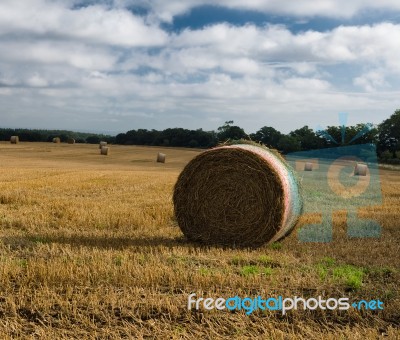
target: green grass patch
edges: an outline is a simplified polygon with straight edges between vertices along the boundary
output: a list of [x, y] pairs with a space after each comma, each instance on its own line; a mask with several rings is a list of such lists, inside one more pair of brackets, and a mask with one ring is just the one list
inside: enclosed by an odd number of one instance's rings
[[347, 287], [348, 288], [356, 290], [357, 289], [361, 288], [363, 282], [362, 281], [364, 276], [364, 272], [363, 268], [359, 268], [351, 265], [344, 265], [333, 268], [332, 274], [334, 279], [340, 281], [342, 281]]
[[282, 245], [282, 244], [278, 242], [273, 242], [275, 243], [272, 243], [269, 247], [274, 250], [281, 250], [283, 246]]
[[274, 262], [273, 261], [272, 258], [266, 255], [262, 255], [258, 257], [258, 261], [257, 262], [262, 265], [268, 266], [269, 265]]
[[322, 264], [326, 266], [330, 267], [334, 265], [335, 265], [336, 261], [334, 258], [328, 257], [324, 257], [323, 259], [322, 257], [321, 264]]
[[273, 269], [269, 267], [265, 267], [264, 269], [263, 267], [262, 274], [263, 274], [267, 276], [272, 275], [273, 271]]
[[26, 268], [28, 265], [28, 261], [25, 259], [18, 259], [17, 261], [18, 265], [24, 268]]
[[335, 259], [328, 257], [324, 257], [316, 266], [317, 273], [321, 281], [332, 281], [338, 283], [343, 284], [349, 289], [356, 290], [362, 287], [364, 275], [366, 274], [366, 270], [362, 268], [351, 265], [337, 265]]
[[248, 276], [255, 275], [260, 273], [260, 270], [258, 266], [251, 265], [249, 266], [245, 266], [241, 268], [240, 273], [240, 274], [244, 276]]
[[116, 256], [113, 261], [116, 266], [121, 266], [123, 261], [122, 257], [120, 256]]
[[260, 266], [253, 265], [249, 265], [247, 266], [243, 266], [240, 270], [240, 275], [245, 276], [259, 275], [259, 274], [268, 276], [272, 274], [273, 272], [273, 268]]
[[372, 268], [365, 268], [365, 274], [366, 274], [372, 277], [376, 277], [389, 278], [396, 274], [396, 270], [394, 268], [386, 267], [374, 267]]
[[208, 268], [204, 267], [200, 267], [198, 270], [200, 275], [205, 276], [209, 276], [211, 274], [211, 270]]
[[319, 264], [315, 267], [317, 267], [317, 272], [320, 279], [322, 281], [326, 280], [328, 273], [328, 268], [327, 268], [324, 266], [320, 264]]

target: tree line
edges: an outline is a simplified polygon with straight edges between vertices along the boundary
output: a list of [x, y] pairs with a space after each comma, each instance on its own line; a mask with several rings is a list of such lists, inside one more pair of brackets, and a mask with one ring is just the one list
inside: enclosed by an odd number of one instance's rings
[[234, 125], [234, 121], [227, 121], [215, 131], [191, 130], [179, 128], [167, 129], [162, 131], [141, 129], [130, 131], [116, 135], [116, 143], [127, 145], [145, 145], [202, 148], [209, 148], [230, 140], [246, 139], [262, 143], [271, 148], [277, 149], [283, 153], [303, 151], [348, 145], [371, 143], [377, 145], [378, 156], [383, 161], [395, 164], [400, 164], [400, 110], [396, 110], [388, 119], [377, 125], [369, 124], [357, 124], [353, 126], [328, 126], [324, 131], [315, 131], [306, 125], [285, 135], [271, 126], [264, 126], [254, 133], [248, 134], [241, 127]]
[[0, 129], [0, 140], [9, 140], [12, 135], [18, 135], [21, 141], [51, 142], [54, 137], [60, 137], [61, 141], [65, 142], [70, 138], [74, 138], [77, 143], [87, 143], [98, 144], [101, 139], [111, 144], [132, 145], [162, 146], [200, 148], [209, 148], [230, 140], [246, 139], [262, 143], [269, 147], [276, 149], [284, 153], [334, 147], [343, 145], [371, 143], [377, 145], [379, 159], [388, 163], [400, 164], [400, 109], [394, 112], [390, 117], [378, 125], [368, 124], [358, 124], [354, 126], [329, 126], [323, 131], [315, 131], [307, 126], [297, 129], [285, 134], [269, 126], [264, 126], [254, 133], [248, 134], [241, 127], [234, 125], [234, 121], [227, 121], [215, 131], [204, 131], [203, 129], [191, 130], [180, 128], [169, 128], [161, 131], [142, 129], [132, 130], [114, 136], [57, 130]]
[[6, 141], [10, 140], [10, 137], [15, 135], [19, 136], [19, 141], [40, 142], [52, 142], [55, 137], [60, 138], [61, 142], [67, 142], [71, 138], [75, 139], [75, 143], [82, 143], [97, 144], [101, 141], [106, 141], [109, 143], [115, 143], [115, 137], [103, 134], [96, 134], [80, 132], [76, 132], [64, 130], [56, 130], [34, 129], [22, 129], [0, 128], [0, 140]]

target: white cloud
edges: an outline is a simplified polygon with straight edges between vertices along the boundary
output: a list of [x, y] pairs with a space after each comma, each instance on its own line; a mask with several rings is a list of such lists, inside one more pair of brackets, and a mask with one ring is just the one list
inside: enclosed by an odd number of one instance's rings
[[285, 88], [293, 90], [298, 90], [306, 92], [311, 92], [315, 93], [327, 91], [327, 90], [331, 89], [331, 86], [329, 82], [322, 80], [311, 78], [304, 78], [292, 77], [294, 78], [285, 79], [283, 83], [285, 87]]
[[[286, 131], [314, 121], [324, 124], [323, 113], [333, 117], [329, 124], [336, 124], [336, 113], [342, 111], [359, 114], [360, 121], [371, 120], [375, 122], [382, 120], [379, 114], [390, 113], [397, 106], [399, 85], [395, 79], [400, 74], [400, 25], [388, 23], [359, 26], [345, 26], [322, 32], [311, 30], [295, 34], [282, 24], [259, 27], [253, 25], [237, 26], [221, 23], [195, 30], [187, 29], [177, 33], [164, 32], [156, 22], [134, 15], [124, 8], [128, 1], [119, 0], [117, 6], [100, 5], [71, 9], [71, 2], [65, 0], [53, 1], [37, 0], [13, 1], [3, 0], [0, 5], [0, 101], [3, 111], [13, 113], [7, 115], [0, 113], [3, 124], [18, 126], [38, 117], [50, 127], [54, 124], [65, 124], [65, 128], [92, 126], [99, 129], [107, 122], [106, 128], [118, 130], [141, 127], [162, 128], [173, 126], [216, 128], [215, 124], [231, 119], [251, 131], [263, 125], [272, 125]], [[291, 10], [295, 13], [326, 11], [338, 12], [332, 1], [313, 2], [293, 1], [284, 6], [276, 1], [224, 1], [220, 5], [238, 8], [244, 7], [280, 13]], [[172, 2], [150, 1], [153, 10], [166, 20], [171, 20], [176, 14], [204, 1]], [[341, 7], [342, 12], [353, 13], [364, 7], [359, 0]], [[395, 6], [394, 2], [387, 1], [385, 7]]]
[[186, 30], [173, 38], [171, 44], [177, 48], [189, 48], [194, 45], [199, 52], [199, 47], [209, 47], [213, 52], [217, 52], [223, 55], [248, 56], [262, 60], [272, 60], [302, 62], [357, 62], [361, 60], [368, 63], [383, 62], [391, 67], [400, 68], [400, 59], [396, 57], [400, 54], [400, 45], [396, 42], [400, 41], [400, 25], [382, 23], [372, 26], [341, 26], [331, 31], [325, 32], [308, 31], [303, 33], [293, 34], [285, 26], [269, 26], [262, 28], [248, 25], [243, 27], [231, 26], [227, 24], [219, 24], [194, 31]]
[[39, 40], [40, 41], [29, 40], [22, 40], [16, 41], [2, 40], [0, 47], [0, 60], [15, 64], [15, 65], [22, 64], [63, 65], [83, 69], [98, 69], [105, 70], [113, 68], [118, 58], [118, 53], [113, 52], [111, 49], [99, 47], [95, 45], [89, 45], [78, 42], [66, 42]]
[[35, 74], [28, 78], [26, 84], [33, 87], [45, 87], [49, 85], [48, 81], [44, 78], [38, 74]]
[[144, 46], [155, 46], [164, 45], [167, 41], [167, 34], [158, 27], [147, 25], [143, 18], [134, 15], [126, 9], [110, 9], [100, 5], [96, 5], [75, 9], [70, 9], [62, 2], [54, 2], [43, 0], [22, 0], [18, 1], [0, 1], [0, 35], [13, 34], [18, 33], [28, 35], [45, 35], [60, 39], [76, 39], [87, 42], [127, 47]]
[[356, 77], [353, 81], [354, 85], [358, 86], [362, 88], [366, 91], [369, 92], [373, 92], [383, 87], [387, 87], [388, 85], [387, 81], [385, 79], [385, 71], [381, 70], [373, 70], [361, 75], [362, 76]]

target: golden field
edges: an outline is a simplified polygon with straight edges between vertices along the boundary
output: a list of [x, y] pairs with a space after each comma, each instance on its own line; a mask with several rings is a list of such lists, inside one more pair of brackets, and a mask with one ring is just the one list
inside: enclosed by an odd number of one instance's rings
[[[172, 191], [178, 175], [188, 161], [198, 154], [198, 150], [150, 147], [112, 146], [110, 156], [101, 156], [97, 145], [73, 145], [45, 143], [21, 143], [17, 145], [0, 142], [0, 339], [217, 339], [221, 338], [238, 339], [353, 339], [400, 338], [400, 227], [400, 171], [381, 169], [383, 205], [360, 211], [361, 216], [375, 219], [383, 226], [381, 239], [347, 239], [345, 211], [334, 213], [334, 234], [332, 243], [299, 243], [295, 231], [281, 242], [256, 249], [228, 249], [191, 244], [185, 240], [173, 219]], [[249, 316], [242, 312], [187, 310], [187, 298], [192, 293], [206, 297], [254, 296], [348, 297], [355, 300], [378, 299], [384, 302], [384, 310], [378, 311], [289, 311], [283, 316], [278, 312], [255, 312]], [[154, 161], [159, 151], [167, 154], [167, 163], [159, 164]], [[316, 216], [303, 216], [297, 226], [315, 220]]]

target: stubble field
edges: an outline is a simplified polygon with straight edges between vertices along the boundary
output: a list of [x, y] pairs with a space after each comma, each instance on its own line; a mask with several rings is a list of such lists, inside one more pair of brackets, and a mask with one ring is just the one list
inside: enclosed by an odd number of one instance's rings
[[[360, 216], [377, 220], [383, 226], [380, 239], [347, 239], [345, 211], [336, 211], [333, 217], [334, 228], [333, 241], [329, 243], [300, 243], [295, 232], [279, 243], [257, 249], [228, 249], [195, 245], [186, 241], [173, 219], [172, 190], [180, 171], [200, 150], [144, 147], [112, 146], [110, 156], [101, 156], [96, 145], [75, 145], [44, 143], [21, 143], [17, 145], [0, 142], [0, 339], [26, 338], [55, 339], [142, 339], [220, 338], [305, 339], [351, 339], [400, 338], [400, 228], [400, 171], [381, 169], [383, 206], [360, 210]], [[384, 309], [379, 311], [351, 310], [344, 311], [289, 311], [285, 316], [278, 311], [264, 312], [256, 311], [249, 316], [243, 312], [188, 310], [187, 300], [190, 293], [205, 297], [258, 296], [347, 297], [351, 300], [378, 299], [384, 302]], [[167, 164], [156, 164], [155, 159], [158, 151], [167, 153]], [[296, 229], [305, 223], [318, 220], [317, 216], [303, 216]]]

